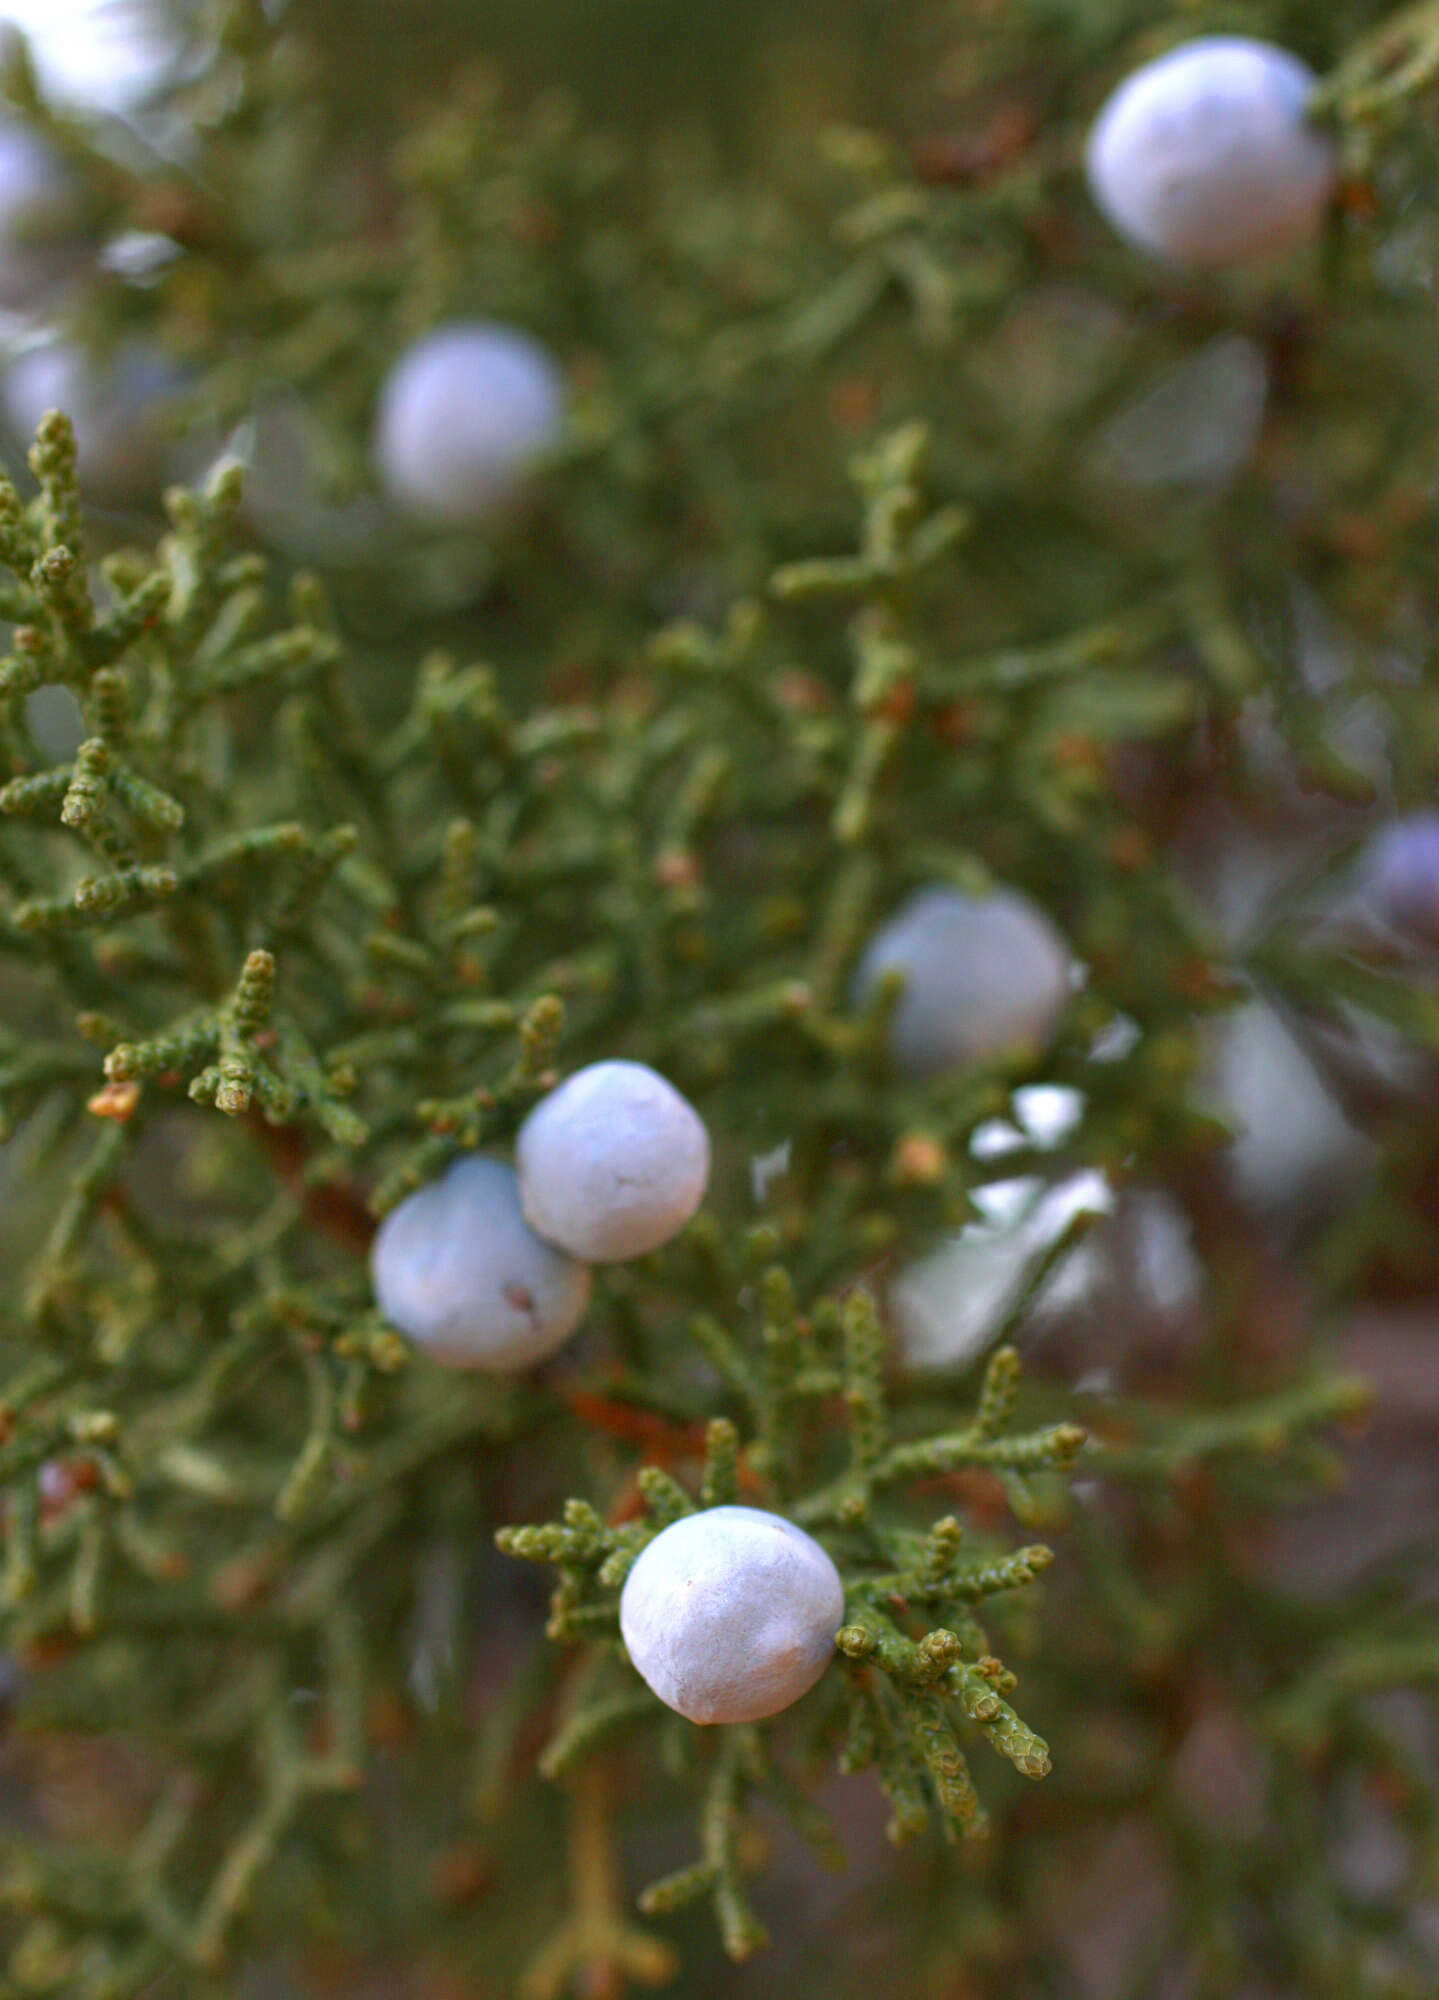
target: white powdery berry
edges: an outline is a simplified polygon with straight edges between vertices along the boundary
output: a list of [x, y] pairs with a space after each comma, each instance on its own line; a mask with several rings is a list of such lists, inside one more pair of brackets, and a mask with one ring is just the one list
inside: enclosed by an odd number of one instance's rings
[[864, 1006], [886, 974], [901, 973], [905, 985], [889, 1021], [889, 1054], [896, 1069], [907, 1077], [922, 1078], [1012, 1052], [1035, 1051], [1047, 1044], [1071, 993], [1071, 960], [1065, 944], [1043, 913], [1019, 893], [999, 888], [978, 898], [943, 885], [918, 892], [876, 933], [861, 958], [855, 981], [855, 1003]]
[[744, 1506], [724, 1506], [690, 1515], [666, 1528], [644, 1549], [628, 1575], [620, 1600], [621, 1634], [633, 1665], [663, 1703], [697, 1724], [743, 1723], [774, 1715], [804, 1696], [824, 1672], [844, 1617], [844, 1590], [834, 1562], [813, 1538], [781, 1516]]
[[381, 1224], [370, 1253], [375, 1298], [385, 1318], [437, 1362], [456, 1368], [505, 1372], [518, 1371], [554, 1353], [577, 1328], [591, 1295], [590, 1271], [537, 1237], [524, 1220], [514, 1171], [501, 1161], [468, 1154], [454, 1163], [442, 1177], [406, 1198]]
[[1412, 938], [1434, 944], [1439, 943], [1439, 812], [1424, 812], [1397, 821], [1375, 836], [1366, 854], [1362, 871], [1365, 904], [1386, 924]]
[[18, 443], [27, 448], [44, 414], [57, 408], [70, 417], [75, 431], [81, 494], [99, 504], [128, 505], [152, 497], [165, 482], [170, 441], [168, 415], [182, 378], [178, 367], [161, 353], [138, 344], [120, 348], [114, 356], [100, 361], [69, 343], [55, 343], [23, 351], [7, 368], [0, 389], [6, 421]]
[[710, 1149], [707, 1128], [687, 1100], [664, 1078], [643, 1064], [611, 1059], [577, 1072], [535, 1106], [519, 1132], [516, 1153], [524, 1215], [539, 1236], [589, 1263], [610, 1263], [646, 1255], [674, 1236], [697, 1211], [709, 1181]]
[[527, 476], [560, 436], [564, 411], [563, 384], [553, 361], [539, 344], [520, 331], [486, 322], [461, 322], [444, 326], [415, 343], [393, 367], [382, 390], [375, 439], [375, 460], [384, 486], [401, 508], [438, 525], [461, 526], [474, 523], [511, 502], [523, 488]]
[[85, 263], [90, 247], [83, 239], [77, 184], [53, 149], [39, 135], [18, 124], [0, 123], [0, 307], [18, 311], [45, 303], [55, 289]]
[[1331, 195], [1336, 175], [1336, 151], [1329, 138], [1307, 121], [1306, 112], [1318, 79], [1300, 59], [1280, 48], [1249, 38], [1216, 36], [1189, 41], [1136, 71], [1108, 98], [1090, 134], [1085, 165], [1094, 200], [1116, 231], [1137, 247], [1177, 265], [1214, 268], [1275, 254], [1315, 234]]

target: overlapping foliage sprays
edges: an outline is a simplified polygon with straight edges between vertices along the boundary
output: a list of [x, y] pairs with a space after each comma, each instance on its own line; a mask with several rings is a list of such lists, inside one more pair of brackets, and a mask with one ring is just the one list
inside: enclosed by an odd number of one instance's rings
[[[7, 94], [64, 199], [31, 223], [21, 346], [55, 330], [95, 373], [146, 356], [143, 445], [104, 464], [94, 408], [44, 414], [0, 490], [0, 753], [0, 1469], [13, 1760], [31, 1803], [0, 1829], [5, 1996], [344, 1991], [380, 1966], [404, 1993], [607, 1994], [672, 1976], [714, 1994], [768, 1933], [795, 1993], [872, 1993], [879, 1949], [917, 1996], [1073, 1991], [1060, 1881], [1076, 1848], [1128, 1827], [1186, 1891], [1124, 1991], [1396, 1996], [1435, 1989], [1417, 1887], [1437, 1855], [1434, 1775], [1373, 1696], [1433, 1687], [1439, 1659], [1416, 1537], [1400, 1536], [1342, 1592], [1301, 1594], [1270, 1531], [1338, 1478], [1366, 1390], [1326, 1357], [1356, 1302], [1432, 1296], [1436, 1005], [1419, 842], [1385, 908], [1353, 864], [1379, 818], [1430, 806], [1438, 770], [1432, 347], [1434, 7], [1228, 10], [1311, 65], [1319, 84], [1280, 139], [1311, 176], [1258, 264], [1110, 234], [1083, 187], [1084, 140], [1109, 90], [1195, 24], [1056, 4], [935, 19], [913, 128], [816, 133], [807, 177], [709, 172], [680, 140], [619, 144], [550, 99], [528, 108], [478, 67], [413, 116], [386, 167], [330, 117], [316, 9], [226, 8], [142, 138], [54, 111], [17, 55]], [[1341, 1205], [1252, 1197], [1226, 1147], [1257, 1107], [1222, 1100], [1210, 1057], [1235, 1009], [1264, 1001], [1378, 1158]], [[910, 1370], [891, 1283], [915, 1259], [1084, 1172], [1099, 1191], [1042, 1238], [937, 1374]], [[1137, 1198], [1167, 1205], [1199, 1274], [1184, 1331], [1144, 1346], [1138, 1294], [1095, 1330], [1075, 1301]], [[1224, 1725], [1266, 1794], [1247, 1833], [1185, 1808], [1177, 1774], [1199, 1725]], [[1358, 1792], [1401, 1827], [1407, 1860], [1378, 1895], [1352, 1894], [1328, 1826]], [[785, 1912], [820, 1898], [778, 1822], [847, 1876], [842, 1926]], [[1120, 227], [1152, 150], [1090, 161]], [[1031, 1116], [1038, 1089], [1070, 1107], [1047, 1137]], [[165, 427], [187, 477], [159, 494]]]

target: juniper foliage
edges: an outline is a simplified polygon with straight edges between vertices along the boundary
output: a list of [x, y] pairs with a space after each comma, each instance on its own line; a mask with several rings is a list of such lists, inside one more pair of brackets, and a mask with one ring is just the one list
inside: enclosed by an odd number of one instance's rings
[[[4, 1995], [224, 1994], [283, 1949], [352, 1969], [383, 1955], [420, 1991], [610, 1992], [713, 1969], [786, 1934], [763, 1900], [773, 1815], [833, 1863], [876, 1780], [895, 1842], [907, 1987], [920, 1994], [1060, 1991], [1055, 1879], [1074, 1843], [1139, 1817], [1188, 1888], [1166, 1950], [1204, 1994], [1432, 1992], [1433, 1939], [1414, 1918], [1439, 1790], [1371, 1697], [1439, 1677], [1422, 1531], [1318, 1597], [1257, 1553], [1269, 1522], [1343, 1476], [1336, 1440], [1366, 1392], [1327, 1356], [1356, 1301], [1433, 1294], [1433, 967], [1317, 923], [1381, 802], [1421, 803], [1436, 781], [1432, 301], [1436, 8], [1226, 8], [1315, 60], [1346, 168], [1328, 240], [1279, 274], [1187, 289], [1107, 239], [1077, 184], [1078, 142], [1103, 89], [1183, 22], [1053, 3], [948, 16], [945, 133], [828, 131], [802, 184], [719, 174], [676, 138], [625, 148], [554, 99], [517, 104], [487, 70], [454, 76], [381, 169], [327, 113], [323, 10], [237, 0], [218, 17], [151, 132], [188, 135], [169, 149], [53, 110], [15, 54], [6, 93], [71, 159], [96, 233], [165, 238], [146, 271], [98, 270], [72, 309], [96, 355], [139, 333], [186, 364], [183, 420], [229, 447], [153, 520], [88, 512], [71, 422], [53, 412], [0, 492], [0, 752], [0, 1092], [5, 1646], [25, 1671], [16, 1728], [42, 1774], [79, 1755], [86, 1811], [3, 1834]], [[364, 1257], [375, 1219], [465, 1148], [506, 1152], [529, 1105], [575, 1066], [612, 1055], [651, 1062], [702, 1110], [718, 1160], [706, 1211], [663, 1253], [603, 1272], [581, 1344], [527, 1378], [455, 1377], [414, 1356], [373, 1307]], [[1040, 1293], [1103, 1224], [1084, 1212], [1032, 1264], [973, 1365], [907, 1374], [887, 1302], [895, 1270], [980, 1215], [998, 1183], [1082, 1169], [1177, 1204], [1204, 1265], [1200, 1337], [1146, 1373], [1107, 1328], [1120, 1395], [1076, 1385], [1061, 1348], [1020, 1375]], [[645, 1540], [687, 1510], [740, 1500], [784, 1511], [825, 1541], [847, 1583], [834, 1667], [791, 1718], [700, 1732], [659, 1707], [618, 1644], [617, 1592]], [[573, 398], [566, 445], [515, 520], [482, 535], [421, 535], [375, 499], [366, 453], [378, 383], [409, 338], [468, 311], [524, 325], [562, 361]], [[856, 1012], [850, 982], [863, 942], [914, 886], [994, 879], [1040, 901], [1086, 971], [1051, 1050], [920, 1083], [896, 1079], [883, 1056], [893, 984]], [[1340, 1212], [1287, 1215], [1301, 1288], [1235, 1185], [1204, 1054], [1216, 1023], [1256, 990], [1280, 1010], [1382, 1162]], [[1242, 463], [1152, 458], [1144, 400], [1240, 342], [1266, 393]], [[1244, 1839], [1182, 1806], [1174, 1772], [1197, 1714], [1231, 1717], [1262, 1775], [1267, 1810]], [[1246, 841], [1304, 828], [1300, 863], [1235, 934], [1193, 879], [1194, 821]], [[1412, 1845], [1404, 1880], [1368, 1902], [1348, 1890], [1327, 1828], [1357, 1786], [1389, 1800]], [[1056, 1145], [1025, 1136], [1023, 1092], [1038, 1080], [1077, 1092], [1083, 1116]], [[865, 1952], [837, 1950], [793, 1975], [830, 1994], [873, 1990]], [[54, 756], [31, 697], [59, 687], [79, 710], [75, 744]], [[1406, 1070], [1372, 1068], [1356, 1020], [1402, 1040]], [[547, 1631], [513, 1557], [555, 1567]], [[1343, 635], [1343, 665], [1315, 676], [1314, 630]]]

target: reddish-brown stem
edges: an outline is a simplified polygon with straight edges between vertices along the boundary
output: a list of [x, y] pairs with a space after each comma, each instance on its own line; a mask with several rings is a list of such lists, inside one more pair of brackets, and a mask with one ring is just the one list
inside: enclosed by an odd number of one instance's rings
[[359, 1253], [367, 1253], [377, 1225], [360, 1193], [348, 1182], [336, 1181], [310, 1185], [305, 1182], [305, 1170], [311, 1156], [311, 1142], [302, 1129], [294, 1126], [270, 1126], [258, 1113], [252, 1113], [250, 1122], [285, 1185], [299, 1199], [307, 1217], [323, 1234]]

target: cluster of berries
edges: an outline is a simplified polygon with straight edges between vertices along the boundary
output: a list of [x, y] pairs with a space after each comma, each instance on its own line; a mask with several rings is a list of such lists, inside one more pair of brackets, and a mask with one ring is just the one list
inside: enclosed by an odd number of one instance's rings
[[668, 1081], [640, 1063], [607, 1060], [579, 1071], [537, 1104], [518, 1133], [516, 1169], [496, 1159], [465, 1155], [439, 1179], [410, 1195], [384, 1219], [373, 1244], [371, 1262], [376, 1299], [388, 1320], [435, 1359], [451, 1366], [504, 1372], [521, 1369], [551, 1355], [576, 1331], [589, 1301], [592, 1265], [626, 1261], [658, 1249], [689, 1221], [703, 1198], [711, 1165], [708, 1133], [697, 1113]]
[[[1335, 144], [1307, 117], [1317, 80], [1301, 61], [1282, 49], [1241, 37], [1205, 37], [1184, 44], [1133, 73], [1104, 106], [1090, 136], [1085, 163], [1094, 200], [1120, 233], [1141, 249], [1179, 266], [1212, 269], [1279, 252], [1315, 233], [1328, 206], [1336, 177]], [[422, 336], [393, 364], [380, 395], [372, 452], [379, 482], [398, 510], [424, 523], [458, 530], [491, 520], [520, 500], [532, 474], [562, 439], [566, 400], [561, 372], [546, 349], [519, 328], [469, 319], [449, 322]], [[158, 355], [136, 347], [100, 371], [81, 350], [43, 333], [10, 364], [3, 391], [5, 418], [17, 437], [28, 438], [45, 407], [64, 406], [77, 424], [88, 490], [101, 499], [133, 499], [155, 484], [160, 473], [164, 406], [181, 387], [178, 371]], [[27, 313], [52, 310], [95, 255], [74, 178], [42, 139], [22, 127], [0, 129], [0, 306]]]
[[[592, 1267], [649, 1255], [683, 1228], [703, 1201], [710, 1172], [710, 1138], [697, 1112], [668, 1081], [638, 1062], [603, 1061], [577, 1072], [535, 1106], [518, 1135], [515, 1164], [470, 1154], [404, 1201], [383, 1221], [372, 1250], [373, 1291], [384, 1317], [436, 1361], [451, 1367], [513, 1372], [552, 1356], [581, 1324], [592, 1290]], [[1242, 37], [1209, 37], [1188, 43], [1138, 70], [1109, 98], [1092, 131], [1085, 161], [1096, 204], [1127, 241], [1179, 267], [1217, 268], [1280, 252], [1315, 234], [1330, 203], [1337, 169], [1334, 142], [1309, 120], [1315, 77], [1291, 54]], [[754, 1721], [791, 1705], [822, 1675], [845, 1611], [841, 1577], [822, 1546], [779, 1515], [727, 1505], [692, 1514], [664, 1529], [636, 1560], [621, 1595], [621, 1633], [635, 1667], [663, 1702], [697, 1723]], [[391, 501], [413, 518], [449, 528], [471, 527], [513, 504], [564, 431], [563, 379], [549, 353], [522, 331], [478, 320], [452, 322], [422, 337], [395, 363], [382, 390], [374, 439], [375, 470]], [[917, 1079], [1050, 1040], [1075, 984], [1071, 954], [1042, 913], [1011, 890], [971, 897], [945, 886], [920, 892], [873, 938], [856, 971], [855, 1002], [864, 1006], [894, 974], [901, 984], [887, 1024], [889, 1056], [898, 1073]], [[134, 484], [135, 426], [174, 381], [134, 357], [98, 389], [74, 350], [50, 345], [12, 365], [3, 396], [12, 427], [31, 432], [43, 406], [64, 404], [77, 419], [91, 481]], [[74, 229], [66, 177], [38, 139], [0, 133], [0, 305], [35, 306], [68, 270]], [[1406, 922], [1433, 907], [1433, 829], [1391, 840], [1374, 882]]]
[[[607, 1060], [582, 1069], [539, 1102], [519, 1130], [515, 1165], [469, 1154], [401, 1203], [382, 1223], [371, 1253], [375, 1295], [384, 1317], [435, 1360], [455, 1368], [519, 1370], [553, 1354], [576, 1331], [590, 1298], [592, 1267], [654, 1252], [686, 1225], [703, 1200], [710, 1171], [710, 1139], [698, 1114], [668, 1081], [640, 1063]], [[778, 1712], [800, 1698], [823, 1672], [845, 1609], [841, 1579], [828, 1553], [811, 1537], [778, 1515], [744, 1506], [709, 1508], [668, 1526], [645, 1548], [627, 1578], [620, 1605], [621, 1634], [637, 1671], [666, 1704], [697, 1723], [749, 1721]], [[901, 1074], [924, 1076], [1048, 1039], [1070, 994], [1070, 955], [1041, 912], [1013, 891], [975, 897], [936, 887], [920, 893], [875, 935], [856, 972], [855, 998], [861, 1005], [892, 975], [902, 982], [888, 1025], [890, 1057]]]

